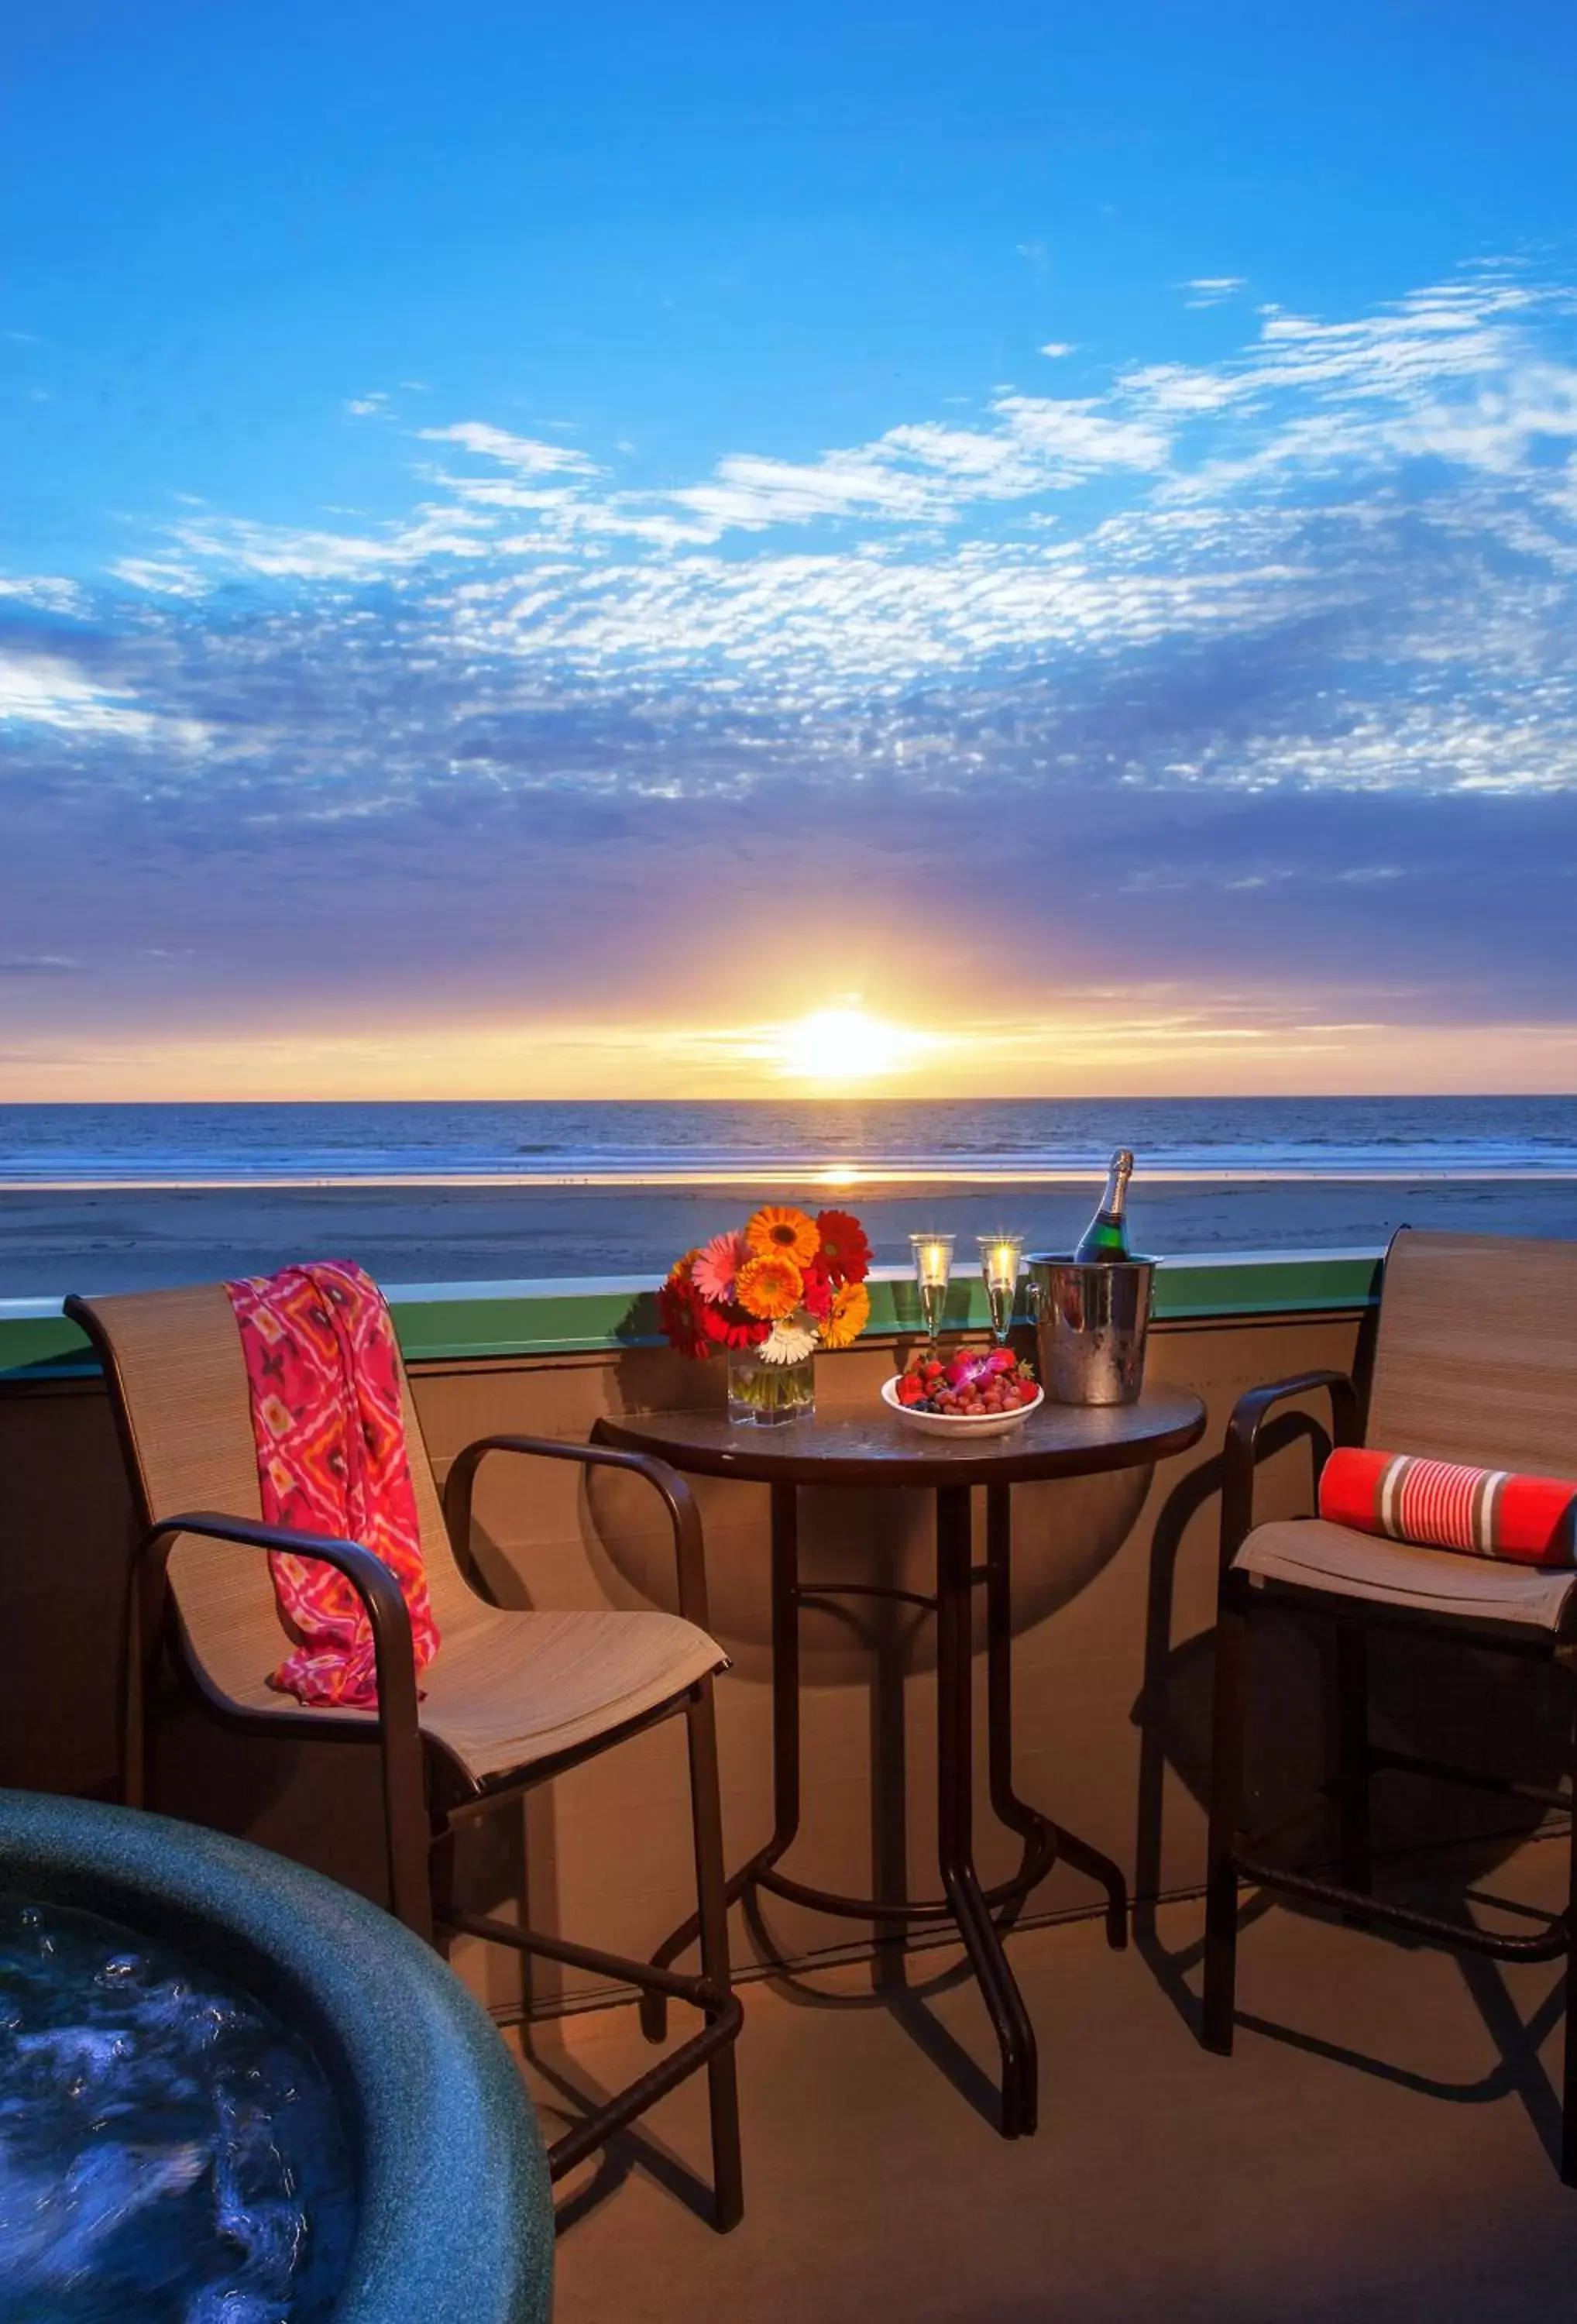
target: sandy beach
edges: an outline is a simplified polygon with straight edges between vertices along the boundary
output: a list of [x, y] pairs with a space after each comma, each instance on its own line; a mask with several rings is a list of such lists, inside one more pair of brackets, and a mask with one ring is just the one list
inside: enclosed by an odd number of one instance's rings
[[[303, 1256], [352, 1256], [386, 1285], [576, 1276], [658, 1277], [677, 1254], [745, 1214], [765, 1197], [761, 1186], [592, 1188], [355, 1185], [247, 1189], [18, 1190], [0, 1192], [0, 1298], [150, 1287], [270, 1269]], [[1380, 1246], [1399, 1223], [1514, 1234], [1577, 1237], [1577, 1181], [1566, 1178], [1434, 1178], [1410, 1180], [1250, 1180], [1135, 1183], [1131, 1203], [1134, 1248], [1157, 1253]], [[1086, 1222], [1099, 1189], [1090, 1185], [974, 1185], [939, 1181], [927, 1185], [869, 1184], [836, 1195], [825, 1185], [785, 1184], [774, 1195], [815, 1207], [841, 1199], [864, 1220], [880, 1261], [907, 1262], [909, 1231], [937, 1226], [956, 1232], [962, 1258], [977, 1231], [1019, 1231], [1030, 1249], [1066, 1249]]]

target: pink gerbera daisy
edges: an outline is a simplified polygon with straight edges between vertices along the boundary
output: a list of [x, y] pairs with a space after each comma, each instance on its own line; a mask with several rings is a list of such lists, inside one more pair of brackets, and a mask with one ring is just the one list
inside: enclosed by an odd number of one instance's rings
[[697, 1253], [693, 1264], [692, 1281], [703, 1299], [715, 1305], [725, 1305], [733, 1298], [735, 1277], [752, 1254], [742, 1234], [726, 1231], [715, 1237]]

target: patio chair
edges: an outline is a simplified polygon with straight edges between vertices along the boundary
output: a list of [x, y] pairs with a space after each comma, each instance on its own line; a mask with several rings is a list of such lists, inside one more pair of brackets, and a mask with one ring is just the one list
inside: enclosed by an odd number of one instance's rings
[[[409, 1613], [390, 1569], [360, 1545], [285, 1531], [263, 1524], [246, 1371], [235, 1315], [220, 1285], [66, 1302], [103, 1360], [142, 1528], [127, 1596], [123, 1732], [124, 1798], [143, 1803], [150, 1688], [165, 1640], [209, 1713], [266, 1737], [358, 1741], [378, 1751], [391, 1909], [422, 1938], [460, 1931], [698, 2007], [704, 2025], [626, 2089], [576, 2124], [549, 2152], [558, 2179], [701, 2066], [708, 2073], [715, 2227], [726, 2232], [743, 2211], [733, 2043], [742, 2017], [730, 1982], [713, 1677], [727, 1658], [708, 1634], [700, 1521], [684, 1480], [656, 1458], [515, 1434], [480, 1439], [456, 1458], [441, 1506], [406, 1376], [400, 1376], [427, 1580], [442, 1644], [417, 1689]], [[457, 1909], [451, 1892], [454, 1835], [461, 1825], [682, 1711], [686, 1720], [699, 1924], [700, 1974], [679, 1974]], [[662, 1497], [675, 1541], [680, 1611], [506, 1611], [484, 1600], [466, 1580], [473, 1483], [481, 1461], [498, 1452], [632, 1471]], [[287, 1646], [264, 1552], [291, 1548], [335, 1564], [358, 1591], [374, 1630], [380, 1696], [375, 1711], [303, 1706], [265, 1683]]]
[[[1366, 1425], [1356, 1384], [1343, 1374], [1319, 1370], [1246, 1393], [1230, 1422], [1224, 1456], [1202, 2036], [1206, 2048], [1228, 2055], [1232, 2043], [1240, 1880], [1461, 1950], [1525, 1963], [1563, 1957], [1566, 2021], [1561, 2177], [1577, 2186], [1577, 1849], [1572, 1849], [1567, 1910], [1528, 1935], [1502, 1934], [1377, 1898], [1371, 1893], [1369, 1812], [1371, 1775], [1397, 1768], [1570, 1812], [1571, 1794], [1376, 1746], [1369, 1738], [1366, 1656], [1368, 1626], [1385, 1625], [1554, 1665], [1571, 1680], [1577, 1672], [1577, 1570], [1537, 1568], [1375, 1536], [1314, 1517], [1255, 1525], [1252, 1500], [1261, 1425], [1277, 1403], [1323, 1389], [1332, 1398], [1334, 1441], [1516, 1472], [1577, 1479], [1577, 1243], [1400, 1231], [1386, 1259]], [[1313, 1609], [1336, 1621], [1338, 1877], [1334, 1882], [1267, 1864], [1240, 1836], [1249, 1617], [1267, 1603]]]

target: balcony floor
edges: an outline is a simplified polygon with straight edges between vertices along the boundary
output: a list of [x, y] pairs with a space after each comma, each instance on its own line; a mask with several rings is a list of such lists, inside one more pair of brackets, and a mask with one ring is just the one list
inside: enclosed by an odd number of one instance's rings
[[[1577, 2194], [1561, 2187], [1553, 2161], [1563, 2041], [1556, 1964], [1519, 1969], [1404, 1946], [1277, 1907], [1244, 1926], [1237, 2053], [1229, 2062], [1202, 2053], [1177, 2007], [1176, 1953], [1193, 1986], [1198, 1905], [1163, 1909], [1149, 1953], [1111, 1954], [1092, 1922], [1022, 1932], [1009, 1943], [1041, 2042], [1041, 2131], [1033, 2140], [1004, 2144], [982, 2116], [993, 2103], [979, 2071], [991, 2049], [982, 2009], [949, 1950], [909, 1958], [908, 1996], [874, 1997], [869, 1964], [745, 1989], [747, 2022], [740, 2048], [748, 2210], [740, 2230], [716, 2238], [689, 2208], [706, 2153], [704, 2089], [693, 2080], [562, 2196], [558, 2324], [669, 2324], [701, 2314], [753, 2324], [908, 2324], [1065, 2318], [1084, 2324], [1242, 2319], [1252, 2324], [1353, 2317], [1401, 2324], [1568, 2313], [1577, 2245]], [[628, 2078], [651, 2059], [627, 2009], [578, 2017], [540, 2039], [529, 2075], [551, 2131], [554, 2078], [591, 2091]], [[1483, 1882], [1497, 1895], [1555, 1909], [1563, 1899], [1565, 1846], [1530, 1845]]]

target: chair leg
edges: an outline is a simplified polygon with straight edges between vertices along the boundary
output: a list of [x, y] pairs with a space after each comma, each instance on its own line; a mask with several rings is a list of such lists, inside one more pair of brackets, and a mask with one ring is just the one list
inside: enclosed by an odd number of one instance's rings
[[447, 1821], [435, 1817], [430, 1833], [429, 1860], [429, 1886], [435, 1935], [451, 1925], [457, 1904], [456, 1870], [457, 1834]]
[[1205, 2048], [1222, 2055], [1231, 2055], [1233, 2036], [1239, 1885], [1235, 1859], [1242, 1791], [1248, 1657], [1248, 1615], [1241, 1608], [1222, 1600], [1217, 1625], [1207, 1868], [1205, 1944], [1201, 2036]]
[[1368, 1711], [1368, 1638], [1360, 1623], [1342, 1618], [1337, 1624], [1338, 1695], [1338, 1875], [1343, 1886], [1366, 1895], [1371, 1891], [1370, 1812], [1370, 1801]]
[[124, 1806], [147, 1807], [153, 1704], [158, 1688], [165, 1591], [162, 1572], [154, 1572], [133, 1555], [123, 1627], [119, 1708], [121, 1733], [120, 1801]]
[[[1568, 1945], [1564, 1971], [1565, 2040], [1563, 2084], [1563, 2115], [1561, 2176], [1564, 2185], [1577, 2189], [1577, 1825], [1575, 1821], [1569, 1840], [1568, 1900], [1566, 1916]], [[1572, 1711], [1571, 1764], [1573, 1780], [1577, 1784], [1577, 1672], [1572, 1672], [1569, 1692]]]
[[381, 1715], [381, 1751], [385, 1844], [391, 1912], [429, 1946], [435, 1943], [431, 1852], [434, 1835], [427, 1807], [421, 1739], [414, 1725], [407, 1731], [392, 1729], [385, 1713]]
[[[728, 1913], [713, 1683], [709, 1675], [696, 1687], [687, 1706], [687, 1736], [693, 1820], [701, 1970], [709, 1986], [724, 1999], [732, 1992], [727, 1921]], [[743, 2210], [742, 2174], [735, 2048], [731, 2039], [713, 2053], [706, 2064], [715, 2197], [714, 2225], [720, 2234], [739, 2225]]]

